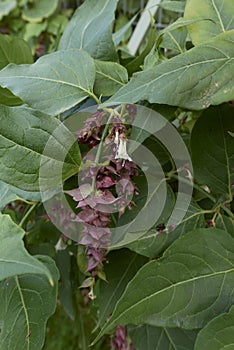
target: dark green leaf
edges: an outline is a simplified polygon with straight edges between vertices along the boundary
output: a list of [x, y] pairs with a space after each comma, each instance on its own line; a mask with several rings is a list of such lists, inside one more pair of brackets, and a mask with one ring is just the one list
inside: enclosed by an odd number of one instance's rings
[[41, 275], [33, 275], [29, 274], [22, 276], [17, 276], [13, 278], [9, 278], [0, 283], [0, 295], [2, 302], [0, 305], [0, 348], [15, 350], [19, 349], [24, 350], [40, 350], [43, 346], [45, 334], [45, 326], [48, 319], [55, 311], [56, 303], [57, 291], [58, 273], [53, 260], [48, 257], [38, 256], [38, 260], [34, 258], [35, 262], [41, 263], [45, 269], [48, 269], [53, 277], [53, 288], [49, 283], [45, 276]]
[[233, 288], [234, 278], [234, 240], [227, 232], [211, 227], [210, 229], [198, 229], [183, 236], [179, 239], [165, 252], [163, 257], [156, 261], [152, 261], [142, 267], [126, 288], [111, 317], [102, 330], [96, 340], [119, 324], [123, 325], [130, 324], [140, 324], [145, 323], [151, 325], [163, 327], [179, 327], [187, 329], [201, 328], [216, 315], [229, 309], [234, 302]]
[[134, 350], [194, 350], [194, 343], [198, 332], [193, 331], [189, 331], [177, 328], [165, 328], [155, 327], [147, 325], [141, 325], [139, 326], [132, 326], [128, 327], [128, 331], [132, 341], [134, 345]]
[[100, 282], [100, 302], [99, 300], [100, 312], [98, 326], [102, 326], [108, 316], [112, 313], [117, 302], [120, 298], [125, 288], [128, 283], [133, 277], [138, 270], [148, 259], [129, 251], [125, 249], [110, 253], [107, 258], [108, 262], [105, 266], [105, 270], [107, 282], [103, 281]]
[[204, 21], [200, 23], [195, 23], [188, 28], [193, 44], [196, 45], [205, 42], [209, 39], [219, 34], [229, 30], [234, 29], [233, 4], [233, 0], [187, 0], [184, 15], [184, 19], [196, 19], [200, 17], [207, 18], [211, 21]]
[[18, 65], [10, 64], [0, 72], [0, 85], [9, 89], [28, 104], [34, 108], [51, 115], [55, 115], [68, 109], [90, 96], [93, 96], [93, 87], [95, 79], [95, 66], [91, 57], [84, 50], [74, 50], [69, 50], [56, 52], [42, 57], [32, 65]]
[[115, 50], [110, 27], [114, 19], [114, 15], [117, 3], [117, 0], [86, 0], [76, 11], [66, 28], [60, 42], [59, 49], [64, 50], [72, 48], [77, 49], [84, 49], [94, 58], [109, 61], [115, 61], [117, 57]]
[[234, 173], [231, 169], [234, 164], [234, 156], [233, 152], [234, 148], [234, 140], [228, 132], [234, 130], [233, 116], [234, 108], [228, 105], [222, 105], [224, 106], [215, 107], [209, 109], [203, 113], [196, 123], [193, 129], [191, 139], [192, 163], [193, 163], [195, 179], [200, 183], [207, 186], [215, 195], [226, 194], [231, 198], [231, 185], [234, 180]]
[[[204, 213], [195, 202], [191, 202], [189, 207], [182, 221], [173, 231], [169, 232], [157, 232], [156, 229], [149, 231], [148, 233], [129, 245], [128, 244], [128, 248], [138, 253], [151, 258], [156, 258], [160, 254], [168, 247], [179, 237], [194, 229], [204, 227], [205, 222], [204, 217]], [[166, 208], [169, 212], [172, 211], [174, 202], [168, 200], [168, 195], [167, 197]], [[162, 223], [166, 223], [166, 221], [161, 221], [159, 218], [158, 224]]]
[[135, 74], [128, 84], [122, 88], [103, 105], [112, 105], [122, 103], [133, 103], [145, 99], [152, 103], [161, 103], [178, 106], [191, 109], [202, 109], [207, 108], [210, 104], [216, 105], [226, 101], [234, 100], [233, 74], [234, 66], [234, 30], [221, 34], [205, 44], [202, 44], [192, 49], [146, 71]]
[[[15, 186], [22, 190], [32, 192], [40, 192], [39, 179], [42, 185], [45, 183], [53, 188], [61, 182], [61, 170], [63, 179], [70, 177], [78, 171], [80, 159], [79, 147], [74, 136], [64, 125], [54, 118], [32, 110], [23, 106], [21, 107], [12, 107], [0, 106], [0, 155], [1, 159], [0, 168], [0, 179], [8, 184]], [[42, 165], [47, 166], [48, 173], [43, 172], [43, 178], [39, 178]], [[49, 140], [50, 149], [46, 151], [45, 148]], [[68, 145], [73, 148], [67, 150]]]
[[205, 350], [210, 349], [214, 350], [233, 349], [234, 339], [234, 307], [232, 307], [228, 313], [222, 314], [212, 320], [199, 332], [195, 345], [194, 350]]

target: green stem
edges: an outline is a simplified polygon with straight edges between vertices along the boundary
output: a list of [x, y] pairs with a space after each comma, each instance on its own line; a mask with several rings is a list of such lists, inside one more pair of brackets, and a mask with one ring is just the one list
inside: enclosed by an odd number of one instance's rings
[[[204, 190], [198, 185], [195, 183], [193, 183], [193, 187], [197, 190], [203, 194], [208, 198], [214, 203], [216, 203], [216, 201], [215, 197], [214, 197]], [[234, 215], [230, 209], [228, 208], [223, 204], [220, 204], [216, 206], [219, 207], [223, 209], [232, 219], [234, 219]], [[179, 179], [178, 175], [173, 174], [175, 175], [168, 174], [170, 178], [172, 178], [176, 179], [180, 181], [182, 181], [187, 184], [191, 185], [191, 182], [189, 180], [182, 178]]]
[[30, 215], [36, 207], [38, 204], [38, 202], [37, 202], [33, 204], [25, 214], [21, 220], [19, 224], [20, 227], [22, 227]]
[[[102, 135], [100, 142], [98, 146], [97, 152], [95, 158], [95, 164], [98, 164], [100, 159], [101, 152], [104, 140], [106, 136], [110, 122], [114, 115], [114, 110], [111, 110], [111, 112], [104, 129]], [[95, 176], [92, 180], [92, 192], [94, 191], [95, 185]]]

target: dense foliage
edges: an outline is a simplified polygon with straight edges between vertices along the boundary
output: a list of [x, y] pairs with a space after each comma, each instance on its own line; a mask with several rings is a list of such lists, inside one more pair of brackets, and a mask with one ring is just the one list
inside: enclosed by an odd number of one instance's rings
[[74, 1], [5, 0], [0, 2], [0, 237], [0, 350], [77, 349], [99, 349], [140, 350], [151, 349], [202, 350], [232, 348], [234, 341], [234, 296], [233, 292], [234, 272], [234, 35], [233, 0], [212, 0], [160, 1], [167, 25], [163, 30], [157, 30], [152, 16], [150, 27], [135, 56], [129, 53], [127, 45], [141, 13], [140, 1], [86, 0], [77, 8]]

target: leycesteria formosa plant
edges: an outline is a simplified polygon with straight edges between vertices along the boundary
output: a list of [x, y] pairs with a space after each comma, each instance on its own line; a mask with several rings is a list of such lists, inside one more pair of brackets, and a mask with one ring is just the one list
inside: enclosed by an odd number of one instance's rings
[[0, 350], [76, 349], [81, 350], [164, 350], [171, 349], [202, 350], [231, 348], [233, 344], [234, 304], [233, 286], [234, 278], [234, 84], [234, 37], [233, 0], [192, 0], [148, 2], [148, 6], [141, 1], [85, 0], [73, 6], [74, 2], [18, 1], [1, 1], [0, 6], [0, 288]]

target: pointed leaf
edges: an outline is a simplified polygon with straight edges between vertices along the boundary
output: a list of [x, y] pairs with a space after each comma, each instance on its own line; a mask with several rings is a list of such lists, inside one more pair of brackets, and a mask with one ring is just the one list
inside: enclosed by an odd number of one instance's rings
[[46, 321], [55, 311], [57, 296], [58, 273], [53, 260], [48, 257], [38, 257], [38, 259], [33, 259], [39, 262], [39, 259], [46, 269], [48, 269], [53, 277], [54, 287], [51, 286], [45, 276], [41, 275], [33, 275], [29, 274], [22, 276], [7, 279], [0, 283], [0, 299], [5, 301], [0, 304], [0, 348], [5, 349], [40, 350], [42, 347], [44, 342]]
[[160, 103], [178, 106], [191, 109], [202, 109], [207, 108], [210, 104], [216, 105], [226, 101], [234, 100], [233, 72], [234, 70], [234, 30], [221, 34], [205, 44], [200, 45], [161, 64], [146, 71], [135, 74], [128, 84], [123, 87], [113, 96], [102, 105], [113, 105], [121, 103], [135, 103], [141, 100], [147, 100], [152, 103]]
[[194, 175], [196, 180], [200, 183], [209, 187], [210, 191], [216, 195], [225, 194], [231, 198], [231, 185], [234, 180], [234, 173], [231, 169], [234, 165], [234, 156], [233, 152], [234, 148], [234, 140], [229, 133], [230, 131], [234, 131], [233, 115], [234, 111], [234, 107], [227, 105], [217, 107], [213, 107], [204, 112], [195, 125], [192, 132], [191, 141], [192, 161], [194, 169]]
[[216, 315], [227, 310], [234, 302], [233, 288], [234, 278], [234, 240], [227, 232], [211, 227], [210, 229], [198, 229], [183, 236], [170, 246], [162, 258], [144, 265], [128, 285], [117, 305], [111, 317], [104, 327], [95, 341], [118, 325], [135, 324], [140, 324], [144, 323], [162, 327], [178, 327], [189, 329], [201, 328]]
[[203, 43], [219, 34], [229, 30], [234, 29], [233, 2], [233, 0], [187, 0], [184, 15], [184, 19], [196, 19], [200, 17], [208, 18], [212, 21], [204, 21], [200, 23], [196, 23], [188, 27], [188, 28], [193, 44], [196, 45]]
[[24, 247], [22, 239], [24, 235], [24, 231], [12, 221], [8, 215], [0, 215], [0, 239], [1, 243], [0, 250], [0, 281], [4, 280], [4, 279], [25, 274], [36, 274], [45, 275], [47, 279], [51, 280], [51, 275], [47, 268], [39, 261], [28, 253]]
[[117, 2], [116, 0], [86, 0], [76, 11], [66, 28], [61, 39], [59, 47], [60, 50], [64, 50], [72, 48], [77, 49], [84, 49], [94, 58], [102, 60], [112, 61], [117, 59], [111, 32], [110, 28], [113, 21]]
[[[67, 179], [78, 171], [80, 159], [79, 147], [73, 134], [61, 123], [55, 118], [37, 112], [25, 107], [14, 107], [0, 106], [0, 155], [1, 159], [0, 168], [0, 179], [8, 184], [15, 186], [24, 191], [36, 192], [40, 191], [39, 182], [39, 175], [42, 163], [43, 162], [47, 163], [48, 167], [48, 173], [44, 175], [43, 181], [48, 183], [48, 186], [54, 187], [61, 182], [61, 173], [63, 169], [62, 178]], [[45, 147], [49, 139], [50, 149], [46, 154]], [[66, 149], [68, 144], [74, 146], [69, 150]]]
[[208, 350], [206, 349], [219, 350], [227, 349], [231, 350], [233, 348], [234, 340], [234, 307], [232, 307], [229, 312], [220, 315], [212, 320], [199, 332], [195, 345], [194, 350]]
[[124, 67], [117, 63], [111, 62], [107, 62], [95, 60], [96, 74], [96, 78], [94, 87], [94, 91], [96, 95], [110, 96], [114, 94], [115, 93], [128, 82], [128, 75], [127, 71]]
[[93, 88], [95, 77], [95, 67], [92, 58], [85, 51], [72, 49], [65, 51], [61, 51], [46, 55], [37, 60], [33, 65], [18, 65], [10, 64], [0, 72], [0, 85], [10, 89], [14, 94], [18, 96], [28, 104], [34, 108], [51, 115], [55, 115], [68, 109], [90, 96], [93, 96]]
[[132, 326], [128, 327], [128, 332], [132, 341], [134, 345], [134, 350], [194, 350], [194, 343], [197, 335], [197, 331], [189, 331], [177, 328], [165, 328], [155, 327], [147, 325], [141, 325], [139, 326]]

